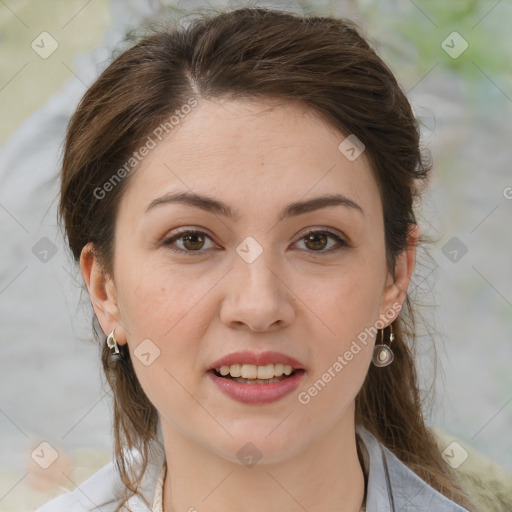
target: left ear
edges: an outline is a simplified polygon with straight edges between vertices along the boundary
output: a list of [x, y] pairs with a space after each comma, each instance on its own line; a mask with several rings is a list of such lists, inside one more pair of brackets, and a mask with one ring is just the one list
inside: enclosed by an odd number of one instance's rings
[[[409, 224], [409, 228], [407, 238], [407, 247], [398, 256], [395, 263], [395, 271], [394, 276], [389, 271], [387, 278], [381, 304], [381, 316], [393, 309], [399, 312], [405, 301], [411, 277], [415, 266], [416, 258], [416, 253], [419, 237], [419, 229], [417, 224]], [[398, 309], [397, 305], [401, 306]]]

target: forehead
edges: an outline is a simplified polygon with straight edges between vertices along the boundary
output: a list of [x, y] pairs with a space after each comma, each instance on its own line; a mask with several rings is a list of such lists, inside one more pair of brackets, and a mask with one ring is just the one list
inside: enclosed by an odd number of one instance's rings
[[273, 100], [258, 101], [240, 100], [220, 100], [210, 101], [201, 99], [196, 107], [180, 121], [162, 141], [155, 139], [156, 145], [143, 160], [129, 184], [122, 201], [132, 209], [143, 210], [156, 197], [168, 191], [185, 191], [216, 196], [233, 205], [243, 214], [245, 207], [281, 208], [283, 203], [323, 194], [337, 192], [349, 195], [352, 199], [369, 207], [380, 204], [378, 188], [370, 166], [364, 154], [351, 161], [339, 150], [339, 145], [347, 136], [328, 124], [315, 112], [303, 105]]

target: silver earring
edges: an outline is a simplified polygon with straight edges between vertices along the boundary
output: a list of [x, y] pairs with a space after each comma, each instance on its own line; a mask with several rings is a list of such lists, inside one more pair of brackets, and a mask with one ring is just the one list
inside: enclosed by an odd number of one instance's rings
[[111, 333], [108, 336], [106, 341], [107, 345], [110, 349], [114, 349], [112, 353], [113, 354], [120, 354], [116, 338], [115, 337], [115, 329], [113, 329]]
[[[390, 347], [383, 343], [383, 335], [384, 329], [381, 329], [381, 343], [375, 346], [373, 355], [372, 360], [373, 364], [378, 367], [383, 367], [387, 366], [393, 362], [394, 358], [394, 354]], [[394, 339], [394, 335], [392, 330], [392, 326], [390, 323], [390, 334], [389, 336], [390, 346]]]

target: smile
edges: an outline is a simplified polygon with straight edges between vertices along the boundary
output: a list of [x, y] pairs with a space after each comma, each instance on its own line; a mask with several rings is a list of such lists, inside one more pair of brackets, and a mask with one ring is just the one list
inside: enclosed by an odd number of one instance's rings
[[[217, 389], [234, 401], [249, 404], [263, 404], [278, 401], [293, 392], [299, 385], [306, 372], [302, 369], [293, 370], [288, 376], [284, 373], [278, 377], [274, 376], [266, 379], [252, 378], [234, 377], [227, 373], [223, 377], [218, 369], [213, 369], [207, 372], [207, 376], [213, 381]], [[226, 371], [227, 368], [218, 368]], [[265, 370], [270, 373], [270, 369]], [[246, 365], [250, 367], [255, 365]]]
[[278, 363], [276, 364], [268, 364], [264, 366], [259, 366], [251, 364], [242, 364], [224, 365], [214, 370], [219, 376], [231, 379], [237, 382], [247, 384], [267, 384], [281, 381], [295, 372], [291, 365], [285, 365]]

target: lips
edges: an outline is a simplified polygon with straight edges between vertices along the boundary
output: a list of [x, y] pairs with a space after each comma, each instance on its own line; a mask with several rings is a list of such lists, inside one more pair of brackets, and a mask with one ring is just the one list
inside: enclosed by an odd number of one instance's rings
[[259, 366], [265, 366], [271, 364], [278, 364], [278, 363], [291, 366], [295, 370], [304, 369], [304, 365], [296, 359], [292, 357], [282, 353], [274, 351], [269, 351], [258, 353], [247, 351], [239, 351], [227, 355], [222, 358], [217, 360], [211, 364], [209, 370], [214, 370], [223, 366], [229, 366], [237, 364], [249, 364]]
[[295, 371], [292, 375], [280, 380], [272, 379], [265, 381], [256, 380], [252, 381], [239, 382], [240, 379], [230, 379], [220, 376], [213, 370], [209, 370], [206, 375], [219, 391], [232, 400], [247, 404], [265, 404], [277, 401], [291, 394], [299, 385], [305, 374], [305, 370], [300, 369]]

